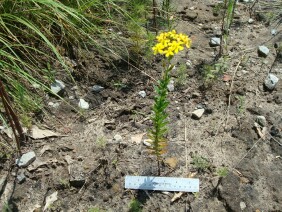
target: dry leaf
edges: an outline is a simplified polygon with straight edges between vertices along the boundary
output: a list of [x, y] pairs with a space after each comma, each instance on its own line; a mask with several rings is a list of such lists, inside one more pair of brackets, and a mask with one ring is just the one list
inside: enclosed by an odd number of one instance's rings
[[131, 139], [132, 143], [140, 144], [142, 140], [143, 136], [147, 133], [141, 133], [139, 134], [138, 134], [131, 136]]
[[178, 159], [174, 157], [170, 158], [165, 159], [164, 163], [168, 165], [169, 167], [173, 169], [176, 168], [177, 162], [178, 164]]
[[223, 74], [223, 78], [222, 78], [224, 82], [232, 81], [230, 80], [232, 79], [230, 75], [225, 74], [224, 76]]
[[262, 128], [262, 130], [259, 124], [255, 122], [254, 125], [256, 128], [257, 132], [261, 139], [262, 138], [264, 140], [265, 140], [267, 131], [267, 128], [265, 127]]
[[46, 211], [50, 205], [52, 205], [58, 198], [57, 199], [58, 192], [57, 191], [52, 194], [48, 196], [47, 196], [46, 200], [46, 204], [45, 205], [43, 211]]
[[38, 159], [36, 159], [33, 163], [33, 164], [28, 167], [27, 170], [29, 171], [33, 171], [37, 169], [41, 168], [50, 164], [55, 164], [59, 162], [57, 159], [50, 159], [46, 161], [41, 161]]
[[171, 204], [172, 203], [180, 198], [181, 198], [181, 196], [185, 193], [183, 192], [178, 192], [180, 193], [176, 193], [171, 200]]
[[13, 133], [12, 128], [9, 127], [9, 128], [2, 126], [0, 126], [0, 131], [5, 133], [8, 137], [12, 139], [13, 137]]
[[51, 147], [48, 145], [44, 145], [40, 152], [40, 156], [42, 156], [46, 151], [51, 150]]
[[31, 129], [31, 132], [29, 136], [34, 139], [40, 139], [50, 137], [55, 137], [60, 136], [60, 135], [50, 130], [43, 130], [39, 129], [36, 125], [33, 125]]

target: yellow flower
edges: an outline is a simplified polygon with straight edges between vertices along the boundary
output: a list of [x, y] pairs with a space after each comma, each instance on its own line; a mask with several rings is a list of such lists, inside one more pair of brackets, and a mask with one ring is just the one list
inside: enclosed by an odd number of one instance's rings
[[179, 34], [174, 30], [171, 31], [162, 33], [156, 37], [156, 38], [158, 42], [152, 49], [153, 50], [155, 55], [158, 54], [165, 55], [166, 57], [170, 57], [176, 54], [184, 49], [184, 46], [186, 46], [186, 48], [190, 48], [191, 46], [191, 39], [186, 35], [181, 33]]

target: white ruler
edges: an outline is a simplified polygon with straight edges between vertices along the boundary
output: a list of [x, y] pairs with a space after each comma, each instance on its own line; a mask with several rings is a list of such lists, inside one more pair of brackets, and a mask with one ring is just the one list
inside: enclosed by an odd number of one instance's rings
[[152, 190], [172, 191], [193, 192], [199, 192], [199, 179], [189, 178], [164, 177], [144, 176], [126, 176], [125, 179], [125, 188], [131, 189]]

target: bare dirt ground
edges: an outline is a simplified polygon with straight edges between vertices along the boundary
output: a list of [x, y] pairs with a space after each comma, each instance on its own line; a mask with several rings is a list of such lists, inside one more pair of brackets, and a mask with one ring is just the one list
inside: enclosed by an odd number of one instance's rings
[[[265, 211], [282, 211], [282, 106], [282, 84], [280, 80], [273, 91], [267, 91], [263, 85], [265, 79], [270, 71], [280, 79], [282, 78], [282, 60], [277, 59], [274, 43], [281, 40], [281, 26], [275, 22], [267, 24], [253, 16], [254, 22], [249, 23], [248, 4], [238, 3], [234, 23], [230, 32], [229, 57], [229, 67], [224, 80], [220, 77], [212, 83], [204, 84], [203, 75], [203, 63], [211, 63], [220, 47], [209, 47], [209, 41], [221, 27], [221, 17], [213, 15], [213, 8], [217, 5], [217, 1], [207, 0], [203, 1], [181, 0], [175, 5], [176, 15], [179, 19], [175, 24], [176, 31], [189, 34], [193, 41], [192, 47], [189, 51], [180, 53], [175, 59], [176, 64], [185, 64], [188, 60], [187, 77], [184, 85], [169, 93], [170, 104], [168, 109], [170, 125], [168, 152], [162, 165], [161, 176], [180, 177], [194, 177], [200, 179], [200, 192], [195, 194], [191, 193], [183, 193], [181, 197], [174, 202], [170, 201], [177, 192], [142, 191], [128, 190], [124, 188], [124, 179], [126, 175], [157, 175], [157, 166], [154, 156], [149, 155], [142, 141], [146, 138], [147, 131], [152, 125], [149, 119], [154, 95], [153, 80], [145, 74], [157, 79], [160, 73], [160, 63], [147, 64], [144, 71], [123, 65], [117, 66], [118, 70], [101, 65], [92, 56], [78, 59], [77, 63], [85, 65], [77, 72], [87, 70], [88, 76], [87, 86], [80, 83], [77, 90], [71, 89], [73, 85], [67, 85], [67, 96], [83, 96], [91, 105], [91, 109], [84, 112], [84, 118], [79, 117], [71, 107], [62, 102], [58, 108], [50, 108], [52, 115], [45, 115], [39, 126], [43, 128], [47, 126], [52, 130], [68, 136], [36, 140], [30, 139], [22, 152], [35, 151], [36, 159], [29, 167], [18, 169], [14, 167], [9, 176], [6, 187], [13, 188], [9, 202], [11, 211], [42, 211], [46, 202], [46, 197], [57, 191], [57, 199], [46, 211], [113, 211], [135, 211], [129, 206], [134, 198], [141, 203], [142, 211]], [[260, 45], [266, 45], [271, 51], [266, 58], [259, 57], [257, 50]], [[258, 115], [266, 117], [265, 130], [254, 125]], [[95, 84], [105, 86], [104, 90], [98, 93], [89, 92], [87, 87]], [[195, 108], [205, 108], [203, 116], [199, 119], [193, 119], [192, 114]], [[27, 177], [24, 183], [18, 183], [16, 177], [21, 171]], [[8, 170], [4, 164], [0, 171], [2, 177]], [[147, 95], [144, 99], [137, 93], [142, 90], [146, 91]], [[228, 170], [228, 174], [223, 176], [218, 170]], [[176, 82], [178, 77], [176, 69], [172, 74]], [[273, 36], [270, 29], [277, 29], [277, 34]]]

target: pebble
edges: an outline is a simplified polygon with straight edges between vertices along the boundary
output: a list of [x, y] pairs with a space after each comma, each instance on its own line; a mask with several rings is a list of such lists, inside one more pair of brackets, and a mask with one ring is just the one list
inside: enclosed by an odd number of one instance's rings
[[73, 91], [74, 91], [78, 90], [78, 86], [74, 86], [70, 89]]
[[248, 21], [249, 24], [252, 24], [254, 21], [254, 19], [250, 18]]
[[146, 146], [150, 147], [151, 145], [152, 140], [150, 139], [145, 139], [144, 141], [143, 139], [143, 144]]
[[32, 84], [32, 85], [35, 89], [39, 89], [41, 86], [39, 84], [35, 83]]
[[145, 98], [146, 96], [146, 92], [143, 90], [138, 93], [141, 97]]
[[58, 80], [55, 80], [55, 82], [51, 84], [51, 90], [54, 94], [58, 94], [65, 89], [65, 85], [62, 81]]
[[202, 109], [198, 109], [192, 112], [192, 118], [199, 119], [201, 118], [204, 113], [205, 109], [201, 108]]
[[173, 92], [175, 88], [174, 86], [174, 82], [172, 79], [167, 86], [167, 88], [169, 92]]
[[246, 208], [246, 206], [245, 202], [240, 202], [240, 207], [242, 211]]
[[279, 81], [278, 77], [277, 77], [273, 74], [268, 74], [267, 78], [265, 80], [264, 84], [269, 90], [273, 90], [278, 82]]
[[269, 53], [269, 49], [265, 46], [259, 46], [258, 49], [258, 55], [261, 57], [267, 57], [267, 56]]
[[26, 179], [26, 175], [25, 177], [24, 172], [22, 172], [18, 174], [17, 177], [16, 177], [19, 184], [23, 183]]
[[117, 134], [114, 136], [114, 140], [117, 142], [122, 142], [122, 140], [123, 140], [121, 135]]
[[277, 30], [276, 29], [272, 29], [271, 31], [271, 35], [275, 36], [277, 34]]
[[276, 104], [281, 104], [282, 102], [282, 93], [278, 93], [273, 96], [275, 97], [273, 97]]
[[85, 99], [80, 99], [78, 105], [81, 109], [87, 109], [85, 110], [89, 109], [89, 103], [84, 100]]
[[214, 47], [219, 46], [221, 41], [220, 38], [216, 37], [213, 37], [211, 38], [209, 43], [211, 47]]
[[267, 123], [266, 118], [263, 116], [257, 116], [256, 118], [256, 122], [262, 126], [263, 127], [265, 127]]
[[16, 164], [20, 167], [26, 167], [31, 164], [31, 163], [35, 161], [36, 157], [35, 153], [34, 151], [30, 151], [30, 152], [24, 154], [18, 159], [16, 159]]
[[96, 85], [92, 86], [91, 90], [92, 92], [96, 92], [97, 93], [102, 91], [103, 89], [104, 91], [104, 87], [103, 87], [99, 85]]
[[186, 62], [186, 66], [189, 68], [193, 67], [192, 66], [192, 61], [191, 60], [187, 60]]

